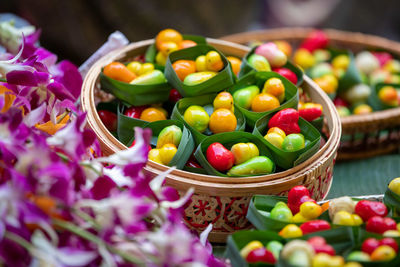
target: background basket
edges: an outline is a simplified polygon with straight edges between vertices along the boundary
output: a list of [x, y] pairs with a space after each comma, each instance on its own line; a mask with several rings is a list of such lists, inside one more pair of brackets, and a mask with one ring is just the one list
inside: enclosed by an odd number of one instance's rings
[[[191, 202], [185, 210], [185, 222], [191, 227], [199, 231], [204, 230], [209, 223], [213, 223], [214, 227], [209, 239], [215, 242], [225, 242], [227, 235], [233, 231], [247, 228], [251, 226], [246, 219], [247, 208], [252, 195], [257, 194], [265, 194], [286, 195], [291, 188], [296, 185], [305, 185], [310, 191], [314, 199], [321, 200], [327, 195], [332, 181], [332, 173], [341, 133], [339, 117], [333, 104], [325, 93], [308, 77], [304, 76], [304, 83], [303, 88], [309, 95], [312, 100], [323, 105], [326, 132], [329, 138], [319, 151], [307, 160], [295, 167], [285, 171], [269, 175], [241, 178], [231, 178], [197, 174], [175, 169], [167, 176], [166, 184], [175, 188], [182, 194], [192, 187], [196, 190]], [[110, 154], [127, 147], [116, 139], [106, 128], [101, 121], [96, 111], [96, 98], [109, 99], [110, 97], [99, 90], [98, 84], [99, 76], [102, 67], [115, 60], [123, 61], [136, 55], [144, 53], [147, 47], [152, 44], [154, 40], [147, 40], [131, 44], [107, 55], [93, 65], [84, 80], [81, 97], [82, 109], [87, 112], [87, 118], [88, 126], [94, 130], [105, 154]], [[242, 57], [249, 51], [247, 47], [220, 40], [207, 39], [208, 43], [227, 55]], [[170, 168], [153, 162], [148, 162], [144, 170], [148, 174], [154, 176]]]
[[[373, 112], [372, 114], [356, 115], [341, 118], [342, 130], [342, 134], [346, 137], [346, 141], [342, 141], [338, 153], [338, 158], [343, 160], [367, 158], [378, 155], [386, 154], [394, 151], [400, 147], [400, 107], [386, 110]], [[329, 29], [324, 30], [329, 39], [329, 45], [339, 48], [348, 49], [357, 52], [366, 49], [382, 49], [391, 53], [396, 56], [400, 57], [400, 44], [380, 37], [359, 33], [347, 32]], [[222, 39], [242, 44], [246, 44], [252, 41], [263, 41], [284, 40], [289, 42], [294, 45], [298, 45], [301, 41], [305, 39], [310, 32], [314, 30], [310, 28], [278, 28], [280, 29], [255, 31], [236, 34], [222, 37]]]

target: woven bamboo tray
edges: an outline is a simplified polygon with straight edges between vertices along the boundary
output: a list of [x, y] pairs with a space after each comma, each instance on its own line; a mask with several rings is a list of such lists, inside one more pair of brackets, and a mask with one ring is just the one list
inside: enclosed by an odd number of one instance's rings
[[[176, 188], [180, 193], [184, 193], [191, 187], [195, 188], [195, 193], [190, 204], [185, 208], [185, 223], [194, 229], [201, 231], [206, 228], [209, 223], [213, 223], [213, 230], [209, 239], [215, 242], [225, 242], [227, 235], [233, 231], [247, 228], [251, 226], [246, 219], [247, 208], [252, 194], [265, 194], [286, 195], [291, 188], [296, 185], [304, 185], [311, 191], [313, 199], [322, 200], [327, 195], [332, 181], [332, 173], [340, 138], [341, 128], [338, 114], [333, 104], [322, 90], [318, 88], [311, 79], [305, 77], [304, 90], [308, 92], [312, 100], [323, 105], [325, 123], [329, 138], [317, 153], [301, 164], [291, 169], [279, 173], [262, 176], [242, 178], [230, 178], [196, 174], [180, 170], [174, 170], [167, 176], [166, 184]], [[95, 104], [99, 97], [103, 99], [108, 97], [99, 90], [99, 75], [101, 68], [112, 61], [117, 60], [123, 61], [136, 55], [143, 54], [148, 46], [153, 43], [152, 39], [131, 44], [121, 49], [108, 54], [95, 63], [89, 71], [83, 83], [81, 98], [82, 109], [87, 112], [87, 119], [88, 125], [96, 134], [105, 154], [110, 154], [126, 148], [123, 144], [118, 141], [106, 128], [101, 121], [97, 113]], [[228, 55], [242, 57], [249, 51], [247, 47], [220, 40], [207, 39], [208, 43]], [[169, 167], [149, 161], [145, 168], [145, 172], [153, 176], [167, 170]]]
[[[360, 159], [390, 153], [400, 148], [400, 107], [382, 111], [378, 111], [371, 114], [359, 115], [354, 115], [341, 118], [342, 130], [342, 134], [347, 136], [348, 141], [342, 141], [338, 153], [338, 160]], [[382, 49], [400, 57], [400, 44], [380, 37], [359, 33], [347, 32], [329, 29], [324, 30], [330, 41], [330, 45], [340, 48], [349, 49], [356, 52], [366, 49]], [[246, 44], [252, 41], [262, 41], [285, 40], [296, 46], [303, 40], [304, 40], [312, 29], [310, 28], [278, 28], [280, 29], [253, 31], [221, 37], [225, 40], [242, 44]]]

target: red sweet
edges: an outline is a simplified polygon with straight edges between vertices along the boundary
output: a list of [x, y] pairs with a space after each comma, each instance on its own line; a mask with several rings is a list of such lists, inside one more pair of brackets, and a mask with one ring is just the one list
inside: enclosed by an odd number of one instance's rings
[[98, 114], [105, 127], [110, 131], [116, 131], [117, 129], [117, 115], [114, 113], [110, 111], [106, 110], [98, 110]]
[[382, 202], [365, 200], [361, 200], [356, 204], [355, 209], [355, 213], [359, 215], [363, 220], [363, 221], [367, 221], [370, 218], [374, 216], [378, 216], [385, 217], [388, 213], [388, 211], [386, 207]]
[[382, 66], [386, 64], [387, 62], [393, 58], [391, 54], [387, 52], [372, 52], [372, 53], [378, 60], [380, 64], [380, 66]]
[[322, 115], [322, 111], [320, 108], [314, 107], [310, 107], [312, 108], [300, 109], [299, 111], [299, 115], [304, 119], [310, 122], [318, 118]]
[[302, 229], [303, 235], [304, 235], [315, 232], [327, 230], [331, 228], [329, 223], [327, 221], [323, 220], [312, 220], [314, 221], [310, 221], [303, 223], [300, 227], [301, 231]]
[[263, 262], [266, 263], [275, 264], [276, 260], [273, 254], [268, 250], [264, 248], [258, 248], [253, 250], [247, 255], [246, 260], [249, 263]]
[[310, 196], [310, 194], [307, 188], [303, 186], [295, 186], [289, 191], [288, 196], [288, 206], [291, 210], [293, 214], [295, 214], [299, 212], [300, 205], [305, 202], [316, 202]]
[[276, 72], [290, 81], [294, 84], [297, 84], [298, 80], [298, 79], [295, 73], [289, 69], [287, 68], [273, 68], [272, 71]]
[[130, 117], [130, 118], [134, 118], [139, 119], [141, 114], [143, 111], [143, 110], [147, 108], [149, 106], [133, 106], [125, 110], [124, 115]]
[[221, 143], [213, 143], [207, 148], [206, 155], [208, 161], [216, 170], [221, 171], [226, 171], [232, 168], [232, 167], [234, 163], [234, 156], [232, 152], [224, 147]]
[[174, 103], [178, 102], [182, 97], [180, 93], [175, 89], [171, 89], [169, 96], [169, 100]]
[[298, 124], [299, 116], [299, 112], [296, 110], [292, 108], [287, 108], [278, 112], [269, 120], [268, 124], [268, 128], [277, 127], [283, 130], [286, 134], [287, 135], [294, 133], [300, 133], [300, 128]]
[[374, 216], [370, 218], [369, 218], [366, 224], [366, 229], [367, 231], [381, 234], [388, 230], [396, 230], [396, 222], [392, 219], [388, 217], [383, 218], [383, 217], [378, 216]]
[[320, 30], [314, 30], [316, 31], [312, 31], [308, 36], [302, 43], [300, 46], [300, 48], [304, 48], [311, 52], [312, 52], [317, 49], [321, 49], [326, 48], [329, 42], [327, 35], [322, 31]]
[[349, 103], [348, 103], [343, 99], [339, 97], [336, 97], [333, 101], [333, 102], [336, 107], [341, 106], [345, 107], [349, 107]]
[[390, 237], [386, 237], [384, 238], [379, 241], [379, 245], [381, 246], [383, 245], [387, 245], [393, 248], [396, 252], [397, 254], [398, 250], [398, 245], [395, 239], [394, 239]]
[[366, 253], [371, 254], [376, 248], [380, 246], [380, 241], [374, 238], [367, 238], [362, 244], [361, 250]]
[[329, 255], [334, 256], [336, 253], [334, 249], [331, 245], [327, 244], [324, 238], [319, 236], [314, 236], [316, 237], [311, 237], [307, 242], [312, 246], [316, 254], [319, 253], [325, 253]]
[[197, 161], [193, 155], [194, 154], [192, 154], [186, 164], [186, 166], [194, 168], [202, 168], [200, 164]]

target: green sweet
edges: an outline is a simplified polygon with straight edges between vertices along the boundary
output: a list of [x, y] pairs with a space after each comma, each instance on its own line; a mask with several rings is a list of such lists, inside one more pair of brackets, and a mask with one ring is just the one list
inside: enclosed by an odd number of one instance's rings
[[251, 66], [258, 71], [271, 71], [271, 68], [269, 63], [267, 59], [263, 56], [257, 54], [253, 54], [248, 58], [248, 62], [250, 66]]
[[279, 201], [271, 211], [270, 214], [270, 218], [282, 221], [289, 222], [290, 222], [293, 215], [286, 203]]
[[228, 176], [247, 175], [267, 174], [271, 173], [274, 169], [274, 164], [268, 157], [264, 156], [258, 156], [250, 159], [246, 161], [245, 162], [235, 166], [230, 169], [227, 174]]
[[366, 262], [371, 261], [370, 258], [370, 257], [367, 253], [360, 251], [352, 251], [347, 257], [347, 261], [362, 261]]
[[177, 147], [178, 147], [182, 137], [182, 131], [178, 126], [174, 125], [171, 125], [166, 127], [162, 130], [158, 136], [157, 141], [157, 148], [161, 148], [162, 147], [166, 144], [174, 144], [176, 148]]
[[152, 71], [139, 76], [132, 81], [131, 84], [140, 85], [152, 85], [157, 84], [166, 83], [167, 81], [163, 73], [159, 70], [154, 70]]
[[234, 103], [243, 108], [248, 109], [251, 107], [252, 101], [260, 92], [260, 90], [257, 86], [253, 85], [237, 90], [233, 95]]
[[272, 252], [275, 258], [278, 259], [281, 251], [283, 247], [283, 244], [278, 241], [274, 240], [267, 243], [266, 249]]
[[282, 150], [289, 152], [291, 152], [299, 150], [305, 147], [305, 143], [304, 136], [301, 134], [290, 134], [286, 136], [282, 144]]

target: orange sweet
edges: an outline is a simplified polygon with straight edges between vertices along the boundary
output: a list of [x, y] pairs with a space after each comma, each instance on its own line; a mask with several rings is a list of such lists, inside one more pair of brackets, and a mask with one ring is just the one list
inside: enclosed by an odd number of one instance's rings
[[176, 60], [172, 65], [173, 68], [175, 72], [181, 81], [183, 81], [187, 75], [191, 74], [195, 72], [196, 72], [196, 66], [195, 61], [191, 60]]
[[280, 106], [280, 103], [278, 99], [274, 96], [268, 93], [262, 93], [258, 95], [253, 99], [251, 107], [252, 111], [257, 112], [263, 112], [267, 111], [272, 110]]

